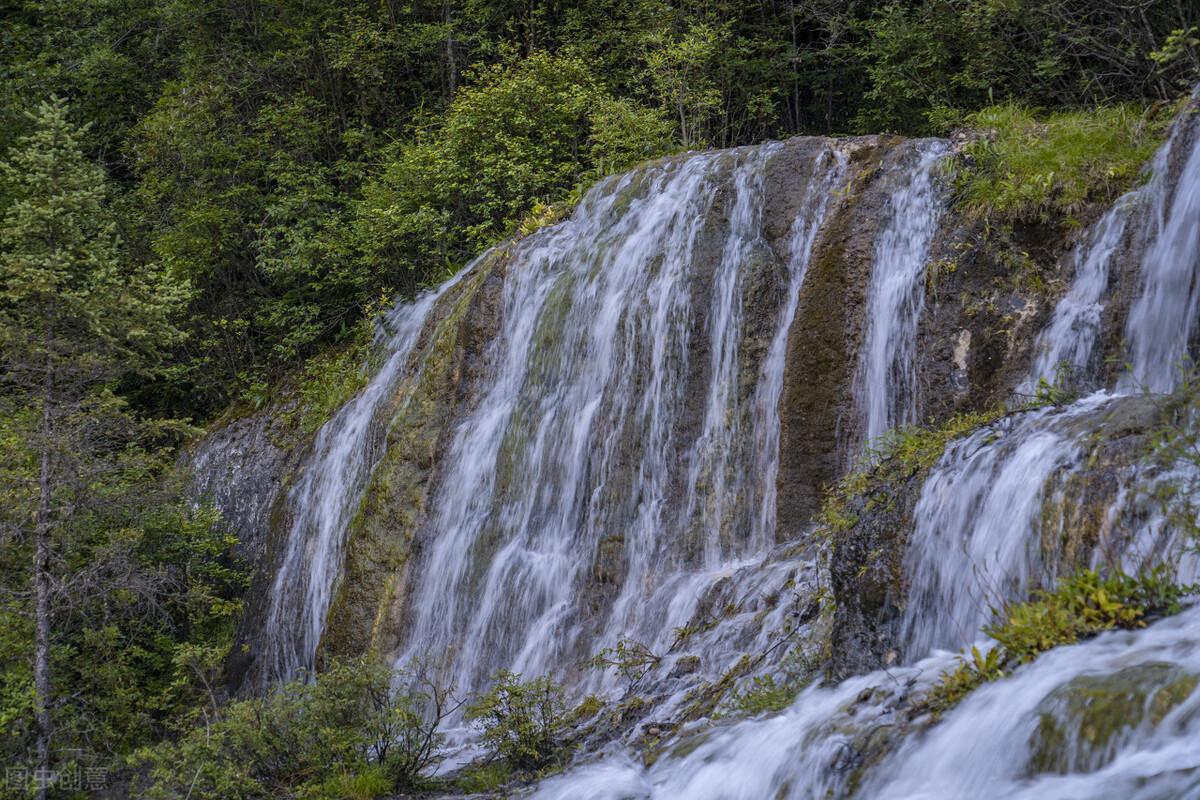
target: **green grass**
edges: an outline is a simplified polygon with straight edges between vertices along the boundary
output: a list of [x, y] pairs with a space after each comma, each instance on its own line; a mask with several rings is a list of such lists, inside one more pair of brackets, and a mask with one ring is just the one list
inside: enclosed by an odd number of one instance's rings
[[985, 653], [974, 647], [960, 658], [959, 666], [943, 675], [927, 697], [930, 710], [939, 717], [984, 683], [999, 679], [1051, 648], [1072, 643], [1117, 628], [1142, 628], [1148, 615], [1177, 613], [1185, 596], [1195, 591], [1195, 587], [1177, 584], [1162, 567], [1133, 576], [1119, 572], [1104, 579], [1092, 570], [1083, 570], [1065, 579], [1052, 592], [1040, 592], [1030, 601], [1008, 605], [996, 611], [994, 621], [983, 630], [997, 644]]
[[1017, 104], [988, 107], [970, 116], [967, 122], [985, 135], [967, 146], [954, 175], [959, 200], [970, 214], [1000, 221], [1059, 221], [1067, 227], [1081, 224], [1096, 211], [1136, 184], [1143, 167], [1163, 139], [1171, 120], [1170, 108], [1117, 105], [1082, 111], [1062, 111], [1044, 115]]

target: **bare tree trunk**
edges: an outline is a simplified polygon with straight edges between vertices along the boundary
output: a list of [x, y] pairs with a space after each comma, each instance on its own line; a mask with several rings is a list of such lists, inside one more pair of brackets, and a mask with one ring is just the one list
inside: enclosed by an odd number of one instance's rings
[[447, 101], [452, 101], [457, 87], [457, 69], [454, 48], [452, 7], [450, 0], [445, 1], [443, 7], [443, 18], [446, 29], [445, 49], [447, 65], [447, 78], [448, 88]]
[[49, 399], [51, 384], [50, 371], [47, 367], [41, 429], [39, 484], [40, 497], [36, 522], [34, 575], [36, 604], [35, 616], [36, 626], [34, 675], [35, 687], [35, 711], [37, 731], [37, 764], [35, 772], [38, 800], [45, 800], [50, 766], [50, 746], [52, 731], [50, 708], [50, 598], [51, 588], [50, 565], [51, 497], [51, 473], [50, 442], [52, 423]]

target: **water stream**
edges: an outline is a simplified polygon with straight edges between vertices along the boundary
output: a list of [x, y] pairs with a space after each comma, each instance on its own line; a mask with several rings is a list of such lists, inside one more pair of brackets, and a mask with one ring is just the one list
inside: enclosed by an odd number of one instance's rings
[[[779, 143], [664, 160], [594, 186], [568, 220], [512, 244], [477, 401], [449, 431], [420, 529], [397, 665], [437, 653], [459, 691], [482, 691], [496, 670], [557, 677], [576, 690], [620, 694], [615, 674], [580, 670], [585, 658], [627, 636], [665, 656], [657, 672], [662, 714], [679, 707], [701, 681], [809, 626], [821, 581], [819, 543], [775, 543], [781, 419], [789, 341], [822, 227], [855, 178], [845, 146], [812, 139], [784, 232], [772, 217], [772, 165], [790, 146]], [[1175, 388], [1200, 305], [1200, 139], [1184, 120], [1155, 159], [1151, 182], [1124, 198], [1083, 236], [1071, 258], [1072, 282], [1036, 343], [1024, 391], [1067, 364], [1094, 392], [1062, 406], [1019, 411], [951, 443], [920, 489], [904, 559], [908, 595], [900, 624], [903, 664], [832, 686], [811, 686], [783, 713], [717, 727], [646, 769], [618, 741], [596, 763], [582, 764], [536, 788], [542, 798], [667, 798], [1200, 797], [1200, 649], [1200, 611], [1059, 650], [974, 695], [933, 728], [910, 705], [953, 660], [949, 653], [977, 640], [994, 607], [1054, 581], [1056, 566], [1043, 552], [1057, 522], [1046, 513], [1048, 499], [1085, 466], [1106, 415], [1143, 387], [1160, 393]], [[388, 426], [404, 416], [396, 388], [419, 366], [421, 333], [450, 284], [394, 310], [378, 343], [384, 362], [362, 391], [321, 428], [285, 503], [287, 523], [265, 617], [271, 677], [286, 677], [314, 663], [343, 563], [346, 531], [381, 455]], [[917, 141], [902, 173], [889, 177], [885, 222], [873, 243], [863, 333], [850, 400], [867, 441], [918, 418], [917, 348], [927, 263], [947, 202], [936, 176], [949, 144]], [[1173, 537], [1163, 518], [1139, 506], [1138, 482], [1164, 476], [1122, 473], [1123, 488], [1109, 508], [1111, 534], [1095, 545], [1092, 561], [1161, 558]], [[1070, 692], [1129, 669], [1145, 676], [1146, 715], [1132, 717], [1098, 748], [1082, 740]], [[1137, 253], [1139, 284], [1123, 322], [1129, 371], [1106, 388], [1098, 356], [1116, 277], [1115, 253]], [[1061, 764], [1037, 763], [1038, 737], [1056, 723]], [[685, 628], [700, 665], [686, 668], [676, 646]]]

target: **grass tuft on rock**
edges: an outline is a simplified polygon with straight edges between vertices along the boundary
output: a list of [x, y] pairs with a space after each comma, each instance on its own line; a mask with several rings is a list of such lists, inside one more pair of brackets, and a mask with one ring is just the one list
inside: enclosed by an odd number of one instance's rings
[[1061, 221], [1066, 228], [1084, 224], [1091, 214], [1134, 186], [1145, 164], [1166, 135], [1172, 110], [1158, 106], [1118, 105], [1041, 114], [1025, 106], [1010, 104], [988, 107], [968, 117], [968, 124], [984, 134], [967, 145], [954, 171], [954, 180], [960, 204], [967, 213], [1003, 223]]

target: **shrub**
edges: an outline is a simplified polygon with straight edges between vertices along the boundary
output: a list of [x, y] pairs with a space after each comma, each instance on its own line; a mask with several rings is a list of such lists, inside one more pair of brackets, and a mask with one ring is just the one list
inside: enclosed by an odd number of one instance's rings
[[640, 684], [641, 680], [661, 663], [662, 657], [654, 653], [644, 644], [622, 636], [614, 647], [604, 648], [589, 660], [588, 667], [602, 671], [612, 668], [627, 682], [626, 692], [631, 692]]
[[1041, 592], [1031, 601], [1008, 605], [995, 612], [995, 621], [983, 630], [996, 644], [985, 653], [972, 646], [969, 659], [963, 655], [957, 668], [945, 674], [928, 695], [929, 706], [936, 715], [944, 713], [981, 684], [1001, 678], [1020, 665], [1030, 662], [1041, 653], [1060, 645], [1069, 644], [1114, 628], [1134, 628], [1143, 626], [1148, 615], [1177, 613], [1185, 596], [1194, 591], [1194, 587], [1181, 585], [1172, 580], [1166, 568], [1161, 566], [1134, 576], [1118, 572], [1104, 579], [1093, 570], [1083, 570], [1062, 581], [1053, 592]]
[[483, 742], [495, 753], [516, 769], [537, 770], [549, 765], [560, 753], [563, 745], [562, 738], [566, 724], [566, 705], [563, 688], [545, 676], [522, 683], [520, 676], [506, 671], [502, 671], [493, 676], [493, 687], [489, 693], [477, 699], [468, 709], [467, 714], [481, 729]]
[[436, 762], [441, 740], [436, 727], [454, 707], [448, 691], [399, 693], [392, 691], [393, 670], [366, 658], [335, 663], [311, 681], [301, 679], [279, 686], [267, 695], [228, 704], [217, 720], [186, 732], [179, 740], [142, 751], [137, 759], [147, 768], [148, 782], [143, 788], [146, 797], [251, 798], [293, 795], [304, 797], [375, 797], [396, 789], [420, 787], [424, 772]]

